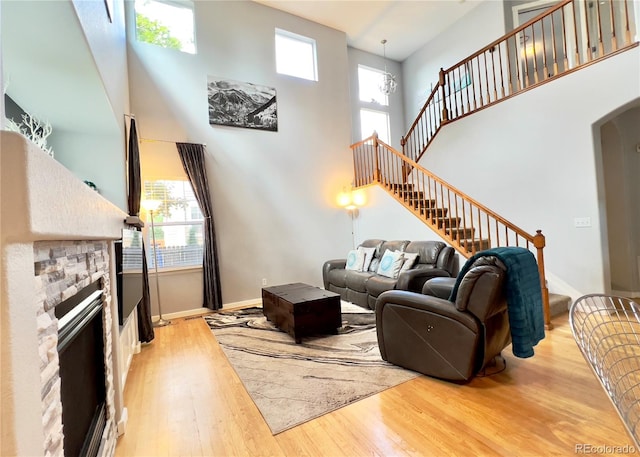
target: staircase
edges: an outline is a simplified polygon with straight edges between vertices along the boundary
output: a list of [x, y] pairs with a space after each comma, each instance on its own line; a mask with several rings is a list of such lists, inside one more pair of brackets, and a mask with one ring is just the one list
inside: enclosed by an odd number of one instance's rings
[[633, 23], [633, 0], [564, 0], [551, 8], [447, 69], [441, 69], [437, 83], [407, 133], [401, 140], [403, 154], [417, 163], [440, 130], [448, 123], [469, 115], [582, 68], [637, 46], [631, 35]]
[[351, 146], [354, 159], [354, 186], [359, 187], [378, 184], [464, 256], [468, 258], [480, 251], [499, 246], [519, 246], [531, 250], [536, 257], [540, 274], [546, 329], [552, 329], [551, 317], [566, 311], [570, 297], [552, 295], [554, 307], [550, 309], [550, 295], [546, 286], [544, 259], [545, 237], [539, 229], [533, 236], [433, 174], [418, 163], [439, 131], [447, 124], [599, 61], [638, 45], [631, 36], [633, 0], [610, 0], [590, 2], [582, 0], [564, 0], [540, 15], [447, 69], [441, 69], [438, 81], [406, 135], [401, 139], [402, 153], [380, 140], [376, 134]]

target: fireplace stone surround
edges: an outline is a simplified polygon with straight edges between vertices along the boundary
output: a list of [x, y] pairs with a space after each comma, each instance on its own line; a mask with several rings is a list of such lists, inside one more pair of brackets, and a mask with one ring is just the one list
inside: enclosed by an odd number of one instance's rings
[[123, 418], [122, 389], [117, 359], [119, 353], [118, 337], [117, 308], [115, 288], [114, 240], [120, 238], [126, 214], [86, 185], [68, 170], [19, 134], [2, 131], [0, 135], [0, 216], [1, 265], [0, 272], [0, 404], [1, 416], [0, 455], [22, 455], [37, 456], [62, 455], [62, 433], [59, 368], [57, 361], [58, 322], [54, 314], [55, 306], [91, 282], [101, 278], [103, 286], [103, 312], [107, 401], [107, 426], [103, 435], [101, 456], [113, 455], [117, 438], [117, 427]]

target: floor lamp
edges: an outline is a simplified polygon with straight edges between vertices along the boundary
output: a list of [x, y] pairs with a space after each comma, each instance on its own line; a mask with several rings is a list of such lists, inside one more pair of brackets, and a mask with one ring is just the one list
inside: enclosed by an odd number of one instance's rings
[[159, 318], [157, 321], [153, 322], [153, 327], [162, 327], [171, 324], [171, 321], [165, 320], [162, 315], [159, 283], [158, 264], [157, 250], [155, 237], [154, 222], [154, 211], [157, 210], [161, 203], [161, 200], [144, 200], [140, 202], [142, 207], [149, 212], [151, 221], [151, 227], [155, 273]]

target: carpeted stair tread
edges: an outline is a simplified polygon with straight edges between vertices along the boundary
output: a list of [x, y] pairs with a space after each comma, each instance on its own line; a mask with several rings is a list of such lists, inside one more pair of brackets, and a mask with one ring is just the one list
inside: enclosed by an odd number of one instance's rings
[[559, 294], [549, 293], [549, 305], [551, 318], [568, 312], [569, 307], [571, 303], [571, 297], [564, 295]]

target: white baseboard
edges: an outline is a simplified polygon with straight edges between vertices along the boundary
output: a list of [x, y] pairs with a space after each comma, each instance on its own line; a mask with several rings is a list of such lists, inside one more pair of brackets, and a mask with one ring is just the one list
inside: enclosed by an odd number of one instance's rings
[[223, 309], [227, 309], [242, 308], [252, 306], [262, 306], [262, 300], [263, 299], [259, 298], [258, 299], [254, 299], [236, 302], [229, 303], [227, 304], [223, 304]]
[[577, 290], [555, 275], [547, 271], [545, 274], [549, 291], [551, 293], [566, 295], [570, 297], [572, 302], [585, 294]]
[[[163, 314], [163, 318], [168, 320], [201, 315], [207, 314], [212, 312], [212, 310], [202, 307], [204, 308], [199, 308], [188, 310], [172, 313], [167, 314]], [[242, 308], [252, 306], [261, 306], [262, 302], [261, 298], [257, 299], [253, 299], [223, 304], [223, 309], [225, 310], [238, 308]], [[159, 316], [157, 315], [152, 315], [152, 321], [158, 320]]]
[[611, 293], [612, 295], [631, 298], [640, 298], [640, 291], [630, 291], [612, 290]]
[[118, 436], [120, 436], [124, 434], [126, 430], [126, 426], [128, 421], [128, 411], [126, 407], [124, 407], [121, 412], [120, 419], [117, 424], [117, 430]]

